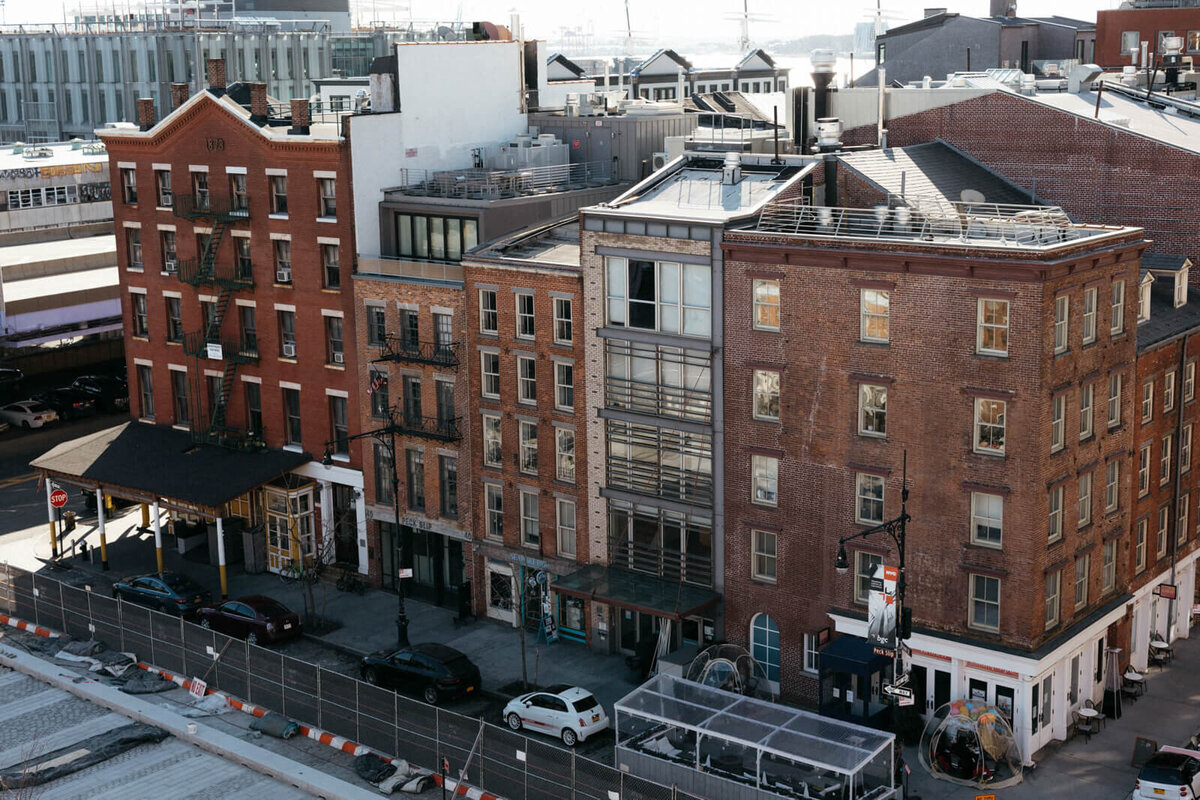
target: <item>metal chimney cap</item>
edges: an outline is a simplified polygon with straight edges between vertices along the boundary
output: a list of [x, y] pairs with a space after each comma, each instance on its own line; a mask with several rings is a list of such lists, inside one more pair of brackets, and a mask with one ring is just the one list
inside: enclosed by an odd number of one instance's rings
[[836, 64], [836, 55], [832, 49], [814, 49], [810, 56], [810, 61], [814, 73], [829, 72], [833, 72]]

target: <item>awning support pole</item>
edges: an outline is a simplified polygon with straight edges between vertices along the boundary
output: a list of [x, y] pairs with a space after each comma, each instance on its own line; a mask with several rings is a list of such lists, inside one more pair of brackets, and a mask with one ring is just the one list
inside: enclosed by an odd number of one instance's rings
[[216, 519], [217, 545], [221, 596], [223, 600], [228, 598], [225, 547], [223, 533], [223, 518], [219, 516]]
[[[161, 574], [164, 570], [164, 561], [159, 503], [157, 497], [153, 501], [152, 515], [156, 554], [157, 570]], [[142, 509], [146, 509], [145, 504]]]
[[97, 503], [97, 511], [98, 515], [97, 526], [99, 530], [101, 553], [102, 571], [107, 571], [110, 569], [108, 560], [107, 549], [105, 521], [105, 500], [102, 488], [97, 487], [96, 491]]
[[142, 502], [141, 507], [141, 530], [148, 530], [150, 526], [149, 513], [150, 515], [150, 509], [148, 504]]
[[46, 497], [50, 536], [50, 542], [52, 550], [52, 558], [58, 559], [58, 541], [56, 521], [56, 511], [52, 505], [50, 500], [50, 496], [54, 489], [52, 480], [46, 479], [45, 483]]

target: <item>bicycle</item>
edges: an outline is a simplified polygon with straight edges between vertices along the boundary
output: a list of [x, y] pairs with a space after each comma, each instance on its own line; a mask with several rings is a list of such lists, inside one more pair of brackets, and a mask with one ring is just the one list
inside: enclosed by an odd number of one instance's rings
[[299, 581], [303, 573], [303, 566], [294, 561], [288, 561], [280, 570], [278, 574], [281, 580], [284, 584], [291, 585]]
[[350, 570], [346, 570], [337, 578], [336, 587], [340, 592], [352, 592], [360, 596], [364, 594], [367, 587], [364, 581], [359, 578], [356, 573]]

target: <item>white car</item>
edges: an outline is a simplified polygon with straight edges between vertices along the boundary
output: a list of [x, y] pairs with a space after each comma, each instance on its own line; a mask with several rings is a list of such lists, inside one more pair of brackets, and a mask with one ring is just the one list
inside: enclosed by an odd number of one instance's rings
[[1163, 747], [1149, 758], [1142, 767], [1137, 779], [1132, 796], [1133, 800], [1160, 798], [1175, 800], [1179, 798], [1195, 798], [1200, 796], [1200, 752], [1172, 747]]
[[527, 693], [511, 700], [504, 709], [504, 720], [513, 731], [518, 731], [525, 727], [537, 732], [560, 738], [569, 747], [609, 728], [609, 720], [603, 708], [591, 693], [584, 689], [565, 685], [555, 685], [543, 691]]
[[48, 423], [59, 420], [57, 412], [42, 403], [32, 400], [25, 400], [0, 406], [0, 418], [12, 424], [26, 429], [39, 428]]

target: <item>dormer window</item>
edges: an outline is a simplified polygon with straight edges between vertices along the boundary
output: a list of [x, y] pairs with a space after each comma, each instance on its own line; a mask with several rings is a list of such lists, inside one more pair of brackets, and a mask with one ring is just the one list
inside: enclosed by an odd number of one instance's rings
[[1151, 286], [1154, 281], [1154, 277], [1148, 273], [1139, 284], [1138, 318], [1137, 320], [1139, 324], [1149, 320], [1150, 316], [1150, 308]]
[[1187, 303], [1188, 272], [1189, 268], [1185, 266], [1175, 272], [1174, 295], [1174, 307], [1179, 308]]

